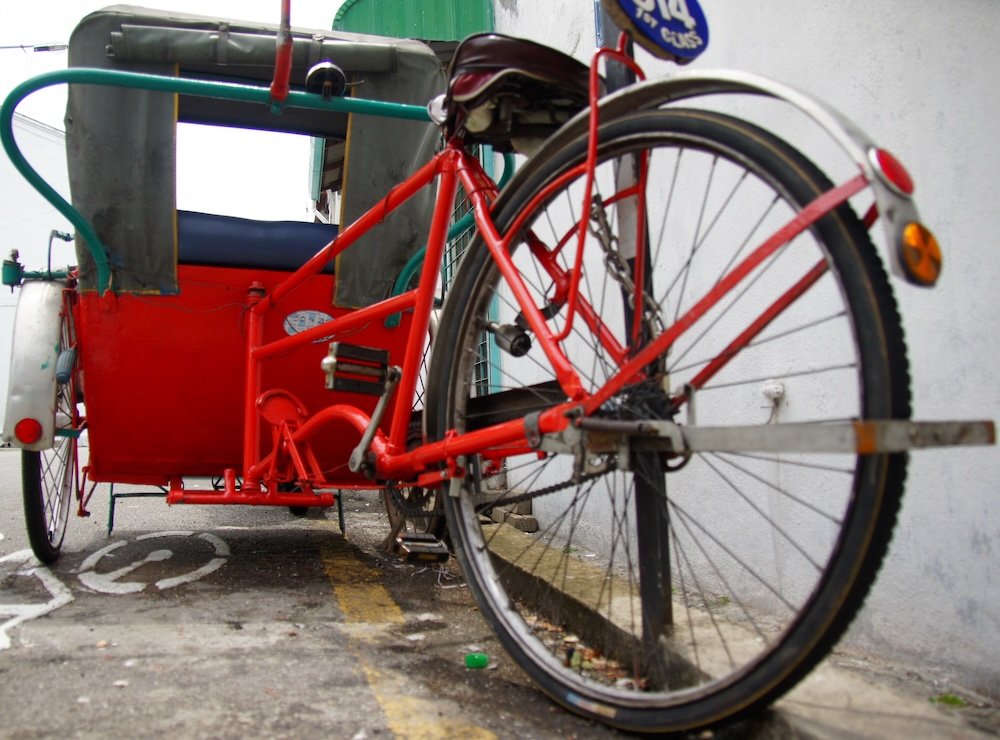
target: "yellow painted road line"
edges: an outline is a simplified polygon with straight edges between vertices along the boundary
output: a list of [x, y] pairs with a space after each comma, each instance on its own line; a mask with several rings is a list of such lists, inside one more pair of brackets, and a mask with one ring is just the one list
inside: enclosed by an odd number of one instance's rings
[[396, 737], [411, 740], [494, 740], [497, 735], [486, 729], [443, 715], [445, 701], [435, 702], [411, 695], [412, 689], [403, 675], [375, 669], [362, 659], [361, 667], [372, 690], [385, 715], [390, 730]]
[[325, 543], [322, 548], [321, 557], [326, 574], [333, 588], [334, 594], [348, 623], [383, 624], [401, 624], [405, 621], [402, 611], [385, 588], [379, 583], [380, 575], [379, 571], [366, 565], [360, 561], [349, 551], [335, 548], [332, 543]]
[[[410, 740], [448, 740], [452, 739], [495, 740], [495, 734], [483, 728], [446, 716], [446, 701], [431, 701], [415, 695], [416, 689], [405, 675], [399, 672], [382, 670], [373, 666], [357, 645], [352, 650], [394, 737]], [[365, 642], [375, 638], [384, 627], [403, 624], [405, 618], [400, 608], [381, 584], [379, 571], [360, 562], [353, 553], [333, 541], [324, 543], [321, 548], [321, 560], [339, 606], [345, 617], [349, 632]], [[366, 626], [377, 630], [366, 632]]]

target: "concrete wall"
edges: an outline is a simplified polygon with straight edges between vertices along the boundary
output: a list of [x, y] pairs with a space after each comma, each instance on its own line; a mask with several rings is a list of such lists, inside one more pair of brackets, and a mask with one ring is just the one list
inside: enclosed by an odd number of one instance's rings
[[[2, 220], [0, 224], [0, 249], [6, 260], [12, 248], [20, 251], [20, 262], [29, 270], [46, 269], [49, 232], [53, 229], [71, 232], [70, 223], [28, 185], [6, 157], [0, 158], [0, 191], [2, 195]], [[69, 192], [64, 149], [64, 133], [30, 118], [15, 115], [14, 128], [15, 139], [30, 164], [61, 193], [67, 197]], [[0, 293], [0, 392], [5, 402], [7, 393], [12, 329], [18, 293], [4, 288]], [[59, 240], [53, 240], [52, 269], [59, 269], [76, 263], [72, 245]], [[5, 403], [0, 406], [0, 421], [4, 413]]]
[[[732, 68], [760, 73], [787, 82], [829, 101], [905, 162], [916, 180], [918, 206], [941, 240], [945, 254], [945, 270], [938, 288], [929, 292], [894, 282], [903, 317], [912, 369], [915, 416], [922, 419], [1000, 418], [1000, 385], [994, 379], [1000, 356], [1000, 334], [991, 323], [1000, 308], [1000, 257], [997, 247], [1000, 219], [994, 177], [1000, 170], [1000, 149], [995, 140], [1000, 112], [1000, 95], [996, 94], [1000, 52], [996, 39], [1000, 5], [990, 0], [968, 0], [945, 4], [924, 0], [824, 3], [813, 0], [702, 0], [712, 31], [710, 47], [692, 68]], [[868, 602], [849, 634], [848, 644], [886, 657], [949, 673], [969, 687], [1000, 695], [1000, 450], [994, 448], [918, 452], [912, 456], [906, 497], [889, 556]], [[594, 47], [594, 10], [591, 0], [496, 0], [497, 30], [541, 41], [586, 60]], [[668, 65], [653, 65], [653, 76], [669, 73]]]

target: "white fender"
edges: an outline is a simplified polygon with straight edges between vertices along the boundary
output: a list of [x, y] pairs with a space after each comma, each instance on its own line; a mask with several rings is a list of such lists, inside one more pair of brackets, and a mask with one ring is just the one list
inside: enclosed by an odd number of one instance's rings
[[[56, 365], [61, 346], [61, 320], [63, 281], [26, 281], [20, 288], [15, 317], [7, 401], [2, 435], [3, 440], [28, 450], [41, 450], [53, 447], [56, 409]], [[13, 428], [23, 418], [33, 418], [41, 424], [42, 432], [40, 439], [33, 444], [23, 444], [16, 439]]]
[[[720, 94], [747, 94], [763, 96], [781, 100], [799, 110], [814, 121], [854, 162], [871, 186], [889, 246], [888, 262], [894, 275], [915, 283], [903, 266], [900, 255], [903, 229], [910, 223], [919, 221], [919, 216], [912, 198], [894, 188], [884, 177], [873, 161], [875, 142], [848, 118], [824, 102], [800, 90], [768, 78], [744, 72], [724, 70], [714, 70], [679, 72], [667, 78], [648, 81], [629, 86], [600, 99], [600, 115], [602, 120], [611, 120], [618, 116]], [[589, 123], [589, 109], [585, 109], [549, 138], [538, 152], [531, 157], [510, 182], [504, 193], [513, 192], [518, 184], [546, 160], [573, 139], [587, 133]]]
[[902, 253], [903, 231], [907, 225], [920, 220], [916, 207], [911, 197], [895, 188], [876, 165], [874, 154], [878, 148], [874, 141], [851, 120], [825, 102], [791, 86], [754, 74], [728, 71], [682, 72], [665, 80], [652, 81], [636, 86], [633, 101], [642, 100], [643, 106], [659, 105], [692, 98], [723, 93], [744, 93], [755, 94], [782, 100], [804, 113], [823, 129], [854, 162], [871, 186], [889, 247], [888, 260], [892, 273], [912, 284], [919, 285], [903, 266]]

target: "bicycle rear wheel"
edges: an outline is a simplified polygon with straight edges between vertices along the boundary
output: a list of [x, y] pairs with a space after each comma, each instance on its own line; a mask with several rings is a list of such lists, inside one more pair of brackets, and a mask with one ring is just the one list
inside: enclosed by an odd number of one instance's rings
[[[860, 606], [887, 547], [902, 491], [906, 455], [856, 456], [807, 453], [745, 454], [721, 450], [676, 457], [635, 437], [592, 434], [486, 451], [465, 463], [469, 472], [444, 498], [449, 531], [476, 600], [508, 651], [548, 694], [576, 713], [634, 731], [677, 731], [725, 721], [768, 703], [788, 689], [828, 652]], [[601, 125], [594, 199], [589, 211], [576, 316], [561, 347], [589, 393], [598, 393], [629, 356], [664, 332], [677, 332], [668, 348], [591, 417], [609, 424], [665, 420], [691, 427], [909, 417], [909, 381], [902, 330], [887, 279], [866, 233], [849, 206], [841, 206], [778, 248], [715, 302], [705, 300], [744, 259], [832, 185], [797, 151], [754, 125], [703, 110], [637, 112]], [[523, 416], [567, 399], [484, 245], [468, 254], [445, 309], [431, 371], [428, 436], [435, 439]], [[511, 234], [512, 259], [554, 335], [567, 326], [566, 282], [577, 253], [587, 142], [582, 138], [539, 160], [493, 208], [500, 234]], [[530, 500], [540, 531], [528, 535], [511, 526], [501, 507]], [[627, 172], [646, 162], [642, 241], [629, 226], [638, 205]], [[637, 304], [635, 284], [646, 294]]]
[[[22, 488], [26, 530], [34, 554], [42, 563], [51, 564], [57, 560], [61, 551], [73, 498], [79, 489], [78, 437], [81, 425], [78, 405], [79, 391], [77, 371], [72, 370], [66, 383], [58, 383], [55, 390], [55, 437], [53, 448], [39, 451], [22, 450]], [[62, 337], [60, 350], [75, 347], [75, 335], [70, 306], [65, 305], [62, 321]]]

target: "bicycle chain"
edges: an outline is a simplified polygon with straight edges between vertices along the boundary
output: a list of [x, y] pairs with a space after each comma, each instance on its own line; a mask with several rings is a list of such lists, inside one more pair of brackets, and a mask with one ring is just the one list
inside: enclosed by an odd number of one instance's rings
[[[631, 271], [618, 249], [619, 239], [612, 234], [606, 211], [599, 197], [595, 195], [592, 202], [590, 231], [598, 240], [605, 255], [605, 263], [612, 278], [621, 285], [628, 296], [634, 295], [635, 287], [630, 275]], [[656, 336], [665, 329], [659, 306], [651, 295], [644, 292], [643, 297], [644, 310], [643, 321], [650, 336]]]
[[[411, 505], [404, 497], [402, 490], [396, 486], [387, 486], [392, 502], [394, 506], [404, 519], [414, 520], [415, 519], [428, 519], [444, 515], [439, 511], [431, 511]], [[424, 492], [426, 497], [432, 495], [428, 490], [420, 488]], [[414, 490], [410, 487], [408, 490]]]
[[[605, 262], [612, 277], [630, 295], [634, 293], [634, 285], [630, 277], [630, 270], [617, 247], [618, 239], [612, 234], [605, 210], [599, 197], [595, 196], [592, 203], [590, 232], [596, 237], [605, 255]], [[477, 515], [498, 506], [513, 505], [554, 493], [595, 480], [618, 469], [612, 460], [605, 470], [580, 476], [536, 490], [479, 504], [474, 508]], [[663, 323], [658, 306], [652, 296], [644, 294], [645, 309], [643, 319], [651, 336], [656, 334], [653, 324], [659, 324], [662, 331]]]
[[597, 473], [585, 474], [575, 479], [570, 479], [562, 483], [550, 485], [544, 488], [510, 497], [506, 497], [476, 506], [474, 511], [478, 514], [495, 507], [515, 504], [560, 491], [573, 486], [580, 485], [604, 476], [615, 470], [617, 465], [609, 464], [608, 468]]
[[[544, 488], [510, 497], [506, 497], [480, 505], [475, 508], [476, 513], [480, 513], [488, 509], [500, 506], [512, 505], [557, 492], [576, 485], [584, 484], [608, 474], [616, 469], [615, 465], [610, 465], [607, 469], [600, 472], [582, 475], [576, 480], [570, 479], [562, 483], [550, 485]], [[411, 506], [403, 496], [402, 492], [396, 485], [388, 487], [394, 507], [407, 519], [427, 519], [442, 515], [442, 513]]]

